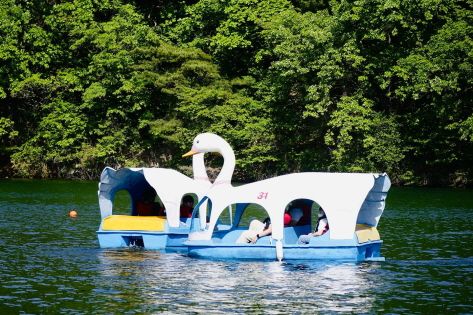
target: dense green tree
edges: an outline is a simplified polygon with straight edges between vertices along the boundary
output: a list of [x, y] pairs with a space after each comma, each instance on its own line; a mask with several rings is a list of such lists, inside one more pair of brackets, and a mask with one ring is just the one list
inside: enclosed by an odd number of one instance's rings
[[[467, 136], [469, 128], [468, 120], [473, 112], [471, 105], [472, 93], [471, 94], [472, 78], [471, 71], [473, 42], [470, 35], [473, 35], [471, 5], [462, 1], [423, 1], [418, 4], [404, 4], [402, 18], [397, 19], [406, 21], [404, 25], [410, 35], [405, 35], [405, 30], [397, 35], [397, 41], [402, 43], [405, 53], [384, 69], [384, 75], [379, 78], [380, 86], [385, 92], [387, 97], [386, 104], [402, 119], [401, 134], [404, 145], [407, 149], [404, 169], [412, 170], [416, 181], [433, 184], [444, 184], [453, 178], [463, 181], [471, 172], [473, 144]], [[408, 44], [403, 42], [407, 38], [413, 38]], [[470, 6], [470, 10], [465, 9]]]
[[[430, 0], [411, 2], [395, 0], [324, 1], [314, 0], [191, 0], [169, 1], [81, 0], [58, 2], [0, 0], [0, 157], [3, 172], [12, 171], [19, 176], [96, 178], [103, 166], [161, 165], [180, 168], [191, 164], [179, 158], [198, 132], [213, 131], [225, 137], [235, 149], [238, 161], [237, 176], [241, 179], [252, 179], [288, 172], [309, 170], [352, 171], [387, 171], [396, 182], [410, 184], [470, 184], [473, 170], [472, 41], [472, 10], [470, 1]], [[219, 159], [209, 155], [210, 164], [218, 167]]]
[[[437, 60], [443, 68], [458, 64], [466, 70], [472, 64], [468, 56], [471, 51], [471, 30], [466, 26], [468, 14], [462, 3], [451, 1], [422, 2], [418, 4], [384, 1], [360, 1], [353, 3], [343, 1], [337, 4], [333, 1], [330, 10], [301, 15], [289, 10], [279, 14], [269, 23], [265, 23], [261, 36], [268, 42], [266, 48], [257, 52], [257, 59], [262, 61], [261, 66], [249, 72], [256, 74], [261, 87], [258, 92], [273, 111], [273, 121], [277, 129], [275, 135], [285, 139], [291, 139], [283, 152], [303, 152], [305, 143], [316, 158], [323, 159], [328, 148], [330, 159], [320, 165], [336, 170], [385, 170], [401, 175], [396, 179], [402, 179], [402, 174], [417, 174], [419, 182], [429, 182], [448, 177], [447, 169], [465, 171], [458, 161], [470, 166], [472, 148], [451, 131], [454, 126], [450, 124], [471, 116], [470, 106], [454, 106], [460, 99], [460, 104], [469, 99], [468, 71], [460, 74], [460, 84], [448, 85], [458, 92], [447, 99], [447, 93], [433, 101], [436, 105], [419, 112], [404, 110], [411, 107], [417, 100], [392, 95], [399, 86], [386, 84], [386, 77], [393, 73], [390, 69], [407, 69], [399, 65], [405, 59], [409, 60], [418, 49], [424, 51], [434, 39], [444, 32], [450, 32], [458, 36], [461, 48], [455, 48], [455, 38], [442, 38]], [[302, 168], [321, 168], [304, 155], [300, 155]], [[297, 154], [292, 154], [282, 163], [296, 170]], [[427, 74], [409, 71], [408, 78], [429, 78]], [[424, 71], [435, 71], [436, 65], [419, 63], [420, 68]], [[427, 117], [437, 117], [441, 112], [448, 113], [449, 120], [432, 120]], [[421, 128], [411, 128], [409, 123], [427, 119]], [[462, 23], [463, 31], [456, 33], [454, 23]], [[468, 130], [468, 120], [459, 124], [461, 130]], [[440, 92], [431, 89], [426, 91], [429, 98]], [[412, 89], [417, 85], [406, 81], [406, 89]], [[454, 66], [444, 73], [457, 74]], [[325, 151], [315, 149], [323, 142]], [[286, 130], [298, 136], [287, 137]], [[450, 111], [441, 111], [451, 106], [455, 107]], [[425, 98], [420, 104], [429, 104]], [[432, 124], [437, 127], [432, 134]], [[296, 130], [300, 124], [306, 127]]]
[[[166, 164], [175, 166], [184, 163], [177, 159], [189, 145], [193, 136], [199, 131], [214, 130], [225, 136], [239, 148], [239, 158], [243, 165], [256, 161], [272, 160], [266, 155], [271, 137], [264, 126], [267, 122], [267, 113], [258, 103], [245, 94], [241, 85], [231, 83], [221, 77], [209, 56], [196, 48], [181, 48], [165, 43], [130, 5], [123, 5], [118, 2], [106, 2], [78, 1], [55, 5], [50, 15], [43, 21], [54, 34], [65, 40], [61, 66], [42, 74], [33, 74], [12, 88], [12, 95], [29, 102], [42, 91], [38, 107], [36, 125], [32, 134], [25, 137], [24, 141], [12, 156], [13, 167], [24, 176], [88, 176], [90, 169], [95, 170], [90, 174], [95, 177], [104, 165], [120, 166], [145, 164], [152, 165]], [[5, 135], [9, 125], [5, 122]]]
[[263, 23], [270, 21], [274, 15], [291, 7], [290, 2], [286, 0], [233, 0], [229, 1], [211, 0], [203, 0], [186, 8], [187, 15], [174, 23], [174, 27], [169, 30], [167, 34], [171, 40], [181, 44], [185, 43], [202, 49], [213, 56], [225, 75], [232, 77], [247, 75], [248, 69], [254, 65], [255, 55], [261, 46], [262, 39], [260, 35]]

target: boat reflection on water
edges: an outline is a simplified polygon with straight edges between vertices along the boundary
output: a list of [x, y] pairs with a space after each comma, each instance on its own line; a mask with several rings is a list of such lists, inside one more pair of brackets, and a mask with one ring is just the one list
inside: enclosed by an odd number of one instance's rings
[[333, 262], [316, 262], [308, 263], [304, 262], [299, 264], [293, 263], [277, 264], [279, 263], [268, 264], [268, 276], [272, 282], [281, 284], [280, 289], [284, 295], [290, 295], [296, 304], [298, 310], [307, 309], [323, 312], [339, 312], [362, 313], [371, 312], [374, 306], [377, 287], [382, 281], [379, 275], [376, 271], [382, 266], [377, 263], [366, 263], [362, 264]]
[[367, 278], [367, 274], [380, 266], [376, 264], [369, 264], [362, 266], [353, 264], [351, 265], [337, 265], [329, 266], [325, 269], [317, 273], [319, 278], [319, 289], [317, 293], [319, 297], [323, 297], [324, 303], [324, 310], [329, 311], [354, 312], [359, 313], [368, 312], [372, 309], [375, 295], [371, 294], [375, 289], [377, 282]]
[[179, 254], [163, 254], [156, 251], [129, 250], [104, 250], [99, 253], [98, 257], [102, 266], [100, 279], [105, 282], [95, 286], [105, 294], [113, 294], [115, 298], [125, 299], [130, 308], [138, 308], [142, 310], [172, 312], [202, 312], [209, 313], [236, 312], [286, 312], [290, 313], [307, 310], [318, 312], [342, 312], [363, 313], [370, 312], [375, 308], [376, 292], [380, 290], [378, 286], [383, 284], [378, 268], [382, 266], [374, 262], [361, 264], [333, 262], [288, 263], [248, 261], [204, 260], [190, 258]]

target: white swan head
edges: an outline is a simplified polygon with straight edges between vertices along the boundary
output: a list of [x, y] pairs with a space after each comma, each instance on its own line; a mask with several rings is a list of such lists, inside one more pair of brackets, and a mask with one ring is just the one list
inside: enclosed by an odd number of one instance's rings
[[224, 139], [217, 135], [212, 133], [204, 133], [197, 135], [194, 139], [192, 147], [190, 151], [183, 155], [183, 157], [191, 156], [197, 154], [211, 152], [216, 152], [221, 154], [224, 159], [224, 163], [220, 173], [216, 179], [214, 183], [231, 183], [233, 173], [235, 166], [235, 156], [232, 148]]
[[194, 139], [192, 147], [190, 151], [183, 155], [183, 157], [191, 156], [195, 154], [211, 152], [217, 152], [224, 156], [230, 151], [233, 151], [228, 143], [224, 139], [217, 135], [212, 133], [204, 133], [197, 135]]

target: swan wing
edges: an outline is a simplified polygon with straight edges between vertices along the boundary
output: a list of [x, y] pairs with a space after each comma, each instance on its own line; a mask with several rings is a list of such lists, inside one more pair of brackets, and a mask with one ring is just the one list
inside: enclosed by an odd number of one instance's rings
[[188, 193], [195, 193], [199, 199], [203, 197], [203, 195], [210, 186], [210, 182], [199, 180], [195, 180], [179, 172], [172, 169], [158, 168], [154, 168], [150, 169], [145, 169], [144, 175], [149, 184], [156, 190], [166, 208], [166, 213], [169, 225], [172, 227], [179, 227], [180, 203], [183, 196]]
[[296, 199], [309, 199], [314, 201], [324, 209], [330, 222], [331, 238], [338, 239], [352, 239], [358, 213], [368, 193], [373, 187], [375, 180], [374, 174], [348, 173], [321, 173], [310, 172], [306, 173], [289, 174], [236, 187], [224, 185], [213, 186], [207, 194], [215, 208], [212, 212], [210, 227], [212, 227], [226, 206], [237, 203], [255, 203], [264, 207], [273, 221], [273, 238], [280, 240], [283, 236], [283, 213], [288, 203]]

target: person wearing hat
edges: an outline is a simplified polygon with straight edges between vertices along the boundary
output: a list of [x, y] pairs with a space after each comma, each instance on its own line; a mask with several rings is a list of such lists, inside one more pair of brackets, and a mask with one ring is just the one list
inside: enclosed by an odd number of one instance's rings
[[298, 244], [309, 244], [312, 237], [317, 237], [322, 235], [326, 233], [329, 229], [329, 225], [324, 211], [320, 206], [319, 211], [318, 218], [315, 230], [313, 232], [306, 235], [301, 235], [298, 240]]

